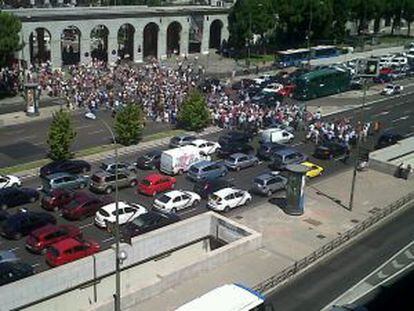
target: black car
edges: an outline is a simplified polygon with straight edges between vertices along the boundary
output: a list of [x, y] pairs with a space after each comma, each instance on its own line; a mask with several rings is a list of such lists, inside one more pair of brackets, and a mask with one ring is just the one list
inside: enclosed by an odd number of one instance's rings
[[39, 199], [39, 193], [37, 190], [28, 188], [17, 188], [14, 187], [10, 188], [0, 189], [0, 209], [5, 210], [8, 208], [17, 206], [29, 203], [29, 202], [33, 203]]
[[44, 166], [40, 169], [40, 176], [43, 177], [52, 174], [62, 172], [70, 173], [74, 174], [85, 173], [89, 172], [91, 170], [91, 166], [88, 162], [81, 160], [63, 160], [61, 161], [56, 161], [48, 164]]
[[146, 213], [142, 214], [136, 218], [131, 222], [122, 227], [121, 232], [121, 238], [124, 240], [128, 240], [132, 237], [154, 230], [168, 225], [176, 222], [182, 219], [177, 215], [173, 213], [166, 213], [161, 211], [155, 210], [150, 210]]
[[315, 158], [322, 159], [333, 159], [346, 161], [349, 157], [349, 152], [350, 154], [349, 147], [344, 144], [337, 142], [324, 142], [315, 148], [314, 155]]
[[193, 191], [197, 193], [204, 199], [208, 198], [209, 195], [221, 189], [234, 186], [232, 182], [231, 181], [220, 178], [217, 179], [207, 180], [196, 182], [193, 188]]
[[8, 284], [16, 281], [30, 276], [34, 274], [34, 268], [29, 264], [24, 263], [20, 262], [2, 262], [4, 263], [0, 263], [0, 286]]
[[254, 148], [250, 145], [246, 143], [242, 142], [236, 142], [238, 141], [234, 142], [228, 142], [225, 144], [220, 143], [221, 147], [217, 150], [217, 155], [222, 158], [225, 158], [231, 155], [231, 154], [238, 153], [250, 154], [254, 153]]
[[379, 138], [376, 145], [375, 144], [375, 149], [379, 149], [387, 147], [395, 144], [399, 141], [404, 138], [402, 135], [392, 132], [384, 132]]
[[1, 225], [0, 230], [0, 234], [5, 237], [9, 239], [13, 239], [17, 240], [35, 230], [48, 224], [56, 224], [56, 220], [55, 217], [47, 213], [39, 212], [22, 211], [18, 213], [13, 215], [12, 215], [5, 220]]
[[7, 211], [0, 210], [0, 224], [4, 222], [10, 215]]
[[139, 169], [155, 169], [160, 167], [160, 162], [162, 151], [160, 150], [153, 150], [137, 158], [136, 165]]
[[252, 138], [253, 138], [251, 133], [247, 132], [246, 132], [231, 131], [227, 133], [220, 136], [218, 141], [221, 146], [223, 146], [230, 143], [246, 143], [252, 140]]
[[257, 157], [263, 160], [270, 160], [272, 157], [273, 153], [286, 147], [285, 145], [274, 143], [261, 143], [257, 153]]

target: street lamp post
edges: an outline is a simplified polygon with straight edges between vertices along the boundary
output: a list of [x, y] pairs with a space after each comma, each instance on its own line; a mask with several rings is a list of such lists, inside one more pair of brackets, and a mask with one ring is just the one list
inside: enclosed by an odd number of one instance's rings
[[115, 224], [115, 254], [116, 258], [115, 267], [115, 294], [113, 295], [114, 299], [114, 311], [121, 311], [121, 274], [121, 262], [122, 260], [120, 250], [120, 237], [119, 214], [119, 202], [118, 179], [118, 165], [119, 161], [118, 156], [118, 148], [116, 139], [115, 135], [113, 131], [106, 121], [101, 118], [97, 117], [97, 118], [107, 129], [111, 135], [113, 141], [115, 145], [115, 211], [116, 215]]

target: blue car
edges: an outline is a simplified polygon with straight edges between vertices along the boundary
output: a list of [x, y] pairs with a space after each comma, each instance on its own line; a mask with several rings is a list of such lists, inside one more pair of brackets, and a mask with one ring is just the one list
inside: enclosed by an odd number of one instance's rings
[[226, 167], [223, 162], [201, 161], [192, 165], [189, 169], [187, 177], [193, 181], [208, 180], [214, 179], [220, 177], [224, 177], [228, 173], [228, 169]]
[[39, 199], [39, 193], [37, 190], [28, 188], [10, 188], [0, 189], [0, 209], [5, 210], [8, 208], [17, 206], [29, 203], [33, 203]]

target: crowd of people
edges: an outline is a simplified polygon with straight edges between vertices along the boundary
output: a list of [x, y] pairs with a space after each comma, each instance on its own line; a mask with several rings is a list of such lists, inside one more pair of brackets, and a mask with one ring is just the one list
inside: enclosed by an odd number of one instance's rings
[[[116, 112], [118, 108], [127, 103], [138, 103], [142, 106], [148, 120], [176, 124], [179, 108], [191, 88], [197, 87], [203, 79], [203, 72], [194, 68], [194, 64], [187, 61], [178, 61], [175, 67], [164, 65], [153, 59], [152, 61], [140, 66], [128, 64], [121, 64], [111, 67], [106, 66], [105, 62], [97, 61], [89, 65], [74, 65], [69, 67], [67, 71], [53, 70], [50, 63], [46, 63], [39, 66], [31, 66], [26, 72], [26, 82], [37, 82], [40, 92], [49, 96], [65, 98], [68, 105], [71, 109], [85, 108], [92, 112], [101, 109], [107, 109]], [[212, 120], [214, 124], [227, 129], [258, 129], [277, 123], [295, 130], [305, 130], [307, 139], [319, 143], [325, 140], [334, 140], [350, 145], [361, 135], [361, 139], [365, 139], [370, 130], [370, 123], [359, 125], [356, 129], [348, 119], [340, 119], [330, 122], [322, 120], [322, 111], [319, 109], [313, 114], [291, 101], [276, 100], [270, 105], [263, 105], [253, 100], [252, 96], [247, 87], [235, 90], [225, 83], [213, 83], [206, 91], [206, 97]], [[10, 81], [11, 77], [18, 77], [18, 73], [14, 70], [2, 70], [0, 81]], [[14, 87], [18, 88], [18, 82]]]

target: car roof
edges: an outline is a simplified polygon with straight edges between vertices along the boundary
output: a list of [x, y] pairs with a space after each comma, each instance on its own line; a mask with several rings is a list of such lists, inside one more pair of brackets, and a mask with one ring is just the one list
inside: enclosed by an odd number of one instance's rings
[[[111, 212], [116, 210], [116, 202], [112, 202], [114, 203], [111, 203], [101, 207], [101, 209], [102, 209], [108, 212]], [[118, 204], [118, 208], [121, 209], [126, 208], [124, 207], [129, 207], [136, 208], [130, 204], [126, 203], [128, 202], [119, 201]]]
[[234, 153], [230, 155], [230, 157], [235, 158], [244, 157], [242, 156], [247, 156], [247, 154], [241, 153]]
[[306, 162], [302, 162], [301, 165], [303, 165], [307, 167], [318, 166], [320, 166], [316, 164], [308, 161], [304, 161]]
[[203, 139], [196, 139], [192, 141], [191, 144], [200, 144], [208, 142], [207, 140]]
[[52, 248], [53, 247], [59, 250], [63, 251], [68, 249], [82, 244], [79, 240], [72, 238], [68, 238], [53, 244]]
[[151, 173], [153, 174], [150, 174], [144, 177], [143, 179], [147, 180], [151, 182], [153, 181], [157, 181], [162, 178], [168, 177], [168, 176], [156, 173]]
[[60, 226], [55, 225], [51, 224], [47, 224], [49, 225], [46, 225], [33, 231], [32, 231], [31, 235], [33, 235], [37, 237], [46, 235], [50, 233], [54, 232], [60, 229]]
[[275, 151], [275, 154], [283, 155], [287, 155], [298, 152], [294, 149], [290, 148], [285, 148], [283, 149], [282, 149]]
[[168, 197], [174, 198], [183, 194], [184, 194], [184, 192], [179, 190], [173, 190], [169, 191], [163, 194], [168, 196], [170, 196]]
[[261, 174], [260, 174], [254, 178], [266, 180], [273, 178], [277, 176], [281, 176], [281, 175], [277, 173], [277, 174], [275, 173], [269, 172], [265, 172]]
[[84, 191], [77, 191], [79, 192], [75, 192], [74, 197], [75, 200], [83, 202], [88, 201], [97, 198], [94, 194]]
[[191, 165], [192, 167], [201, 168], [208, 166], [214, 163], [213, 161], [203, 160], [198, 162], [197, 162]]
[[239, 191], [241, 190], [233, 188], [230, 187], [226, 187], [228, 188], [224, 188], [219, 190], [213, 193], [216, 195], [220, 197], [224, 197], [228, 195], [229, 194]]

